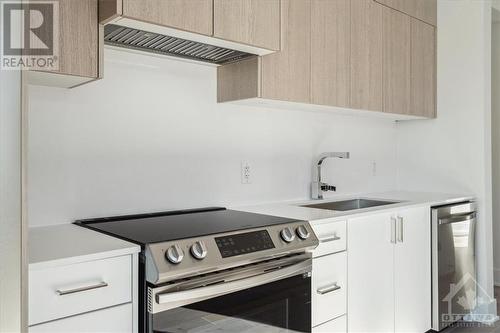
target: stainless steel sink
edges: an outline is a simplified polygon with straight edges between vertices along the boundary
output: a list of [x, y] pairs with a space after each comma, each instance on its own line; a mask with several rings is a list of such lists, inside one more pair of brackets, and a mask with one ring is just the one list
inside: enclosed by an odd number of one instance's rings
[[316, 208], [320, 209], [340, 211], [347, 211], [360, 209], [373, 207], [394, 204], [400, 201], [389, 201], [381, 200], [363, 199], [359, 198], [357, 199], [346, 200], [340, 201], [330, 202], [314, 204], [304, 205], [302, 207]]

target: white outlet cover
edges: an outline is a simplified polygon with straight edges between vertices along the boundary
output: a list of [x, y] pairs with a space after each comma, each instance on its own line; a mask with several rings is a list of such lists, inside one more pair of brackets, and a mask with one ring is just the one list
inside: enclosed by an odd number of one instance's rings
[[252, 178], [251, 180], [252, 170], [250, 164], [248, 161], [242, 161], [241, 164], [241, 183], [244, 184], [251, 184]]

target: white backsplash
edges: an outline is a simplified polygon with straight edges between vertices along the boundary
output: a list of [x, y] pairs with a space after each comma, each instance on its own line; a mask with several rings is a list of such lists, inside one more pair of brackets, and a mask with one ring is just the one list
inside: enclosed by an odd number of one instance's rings
[[[277, 110], [216, 103], [216, 68], [127, 52], [106, 49], [104, 79], [72, 90], [32, 86], [30, 90], [28, 156], [28, 217], [30, 226], [69, 223], [79, 218], [154, 211], [211, 205], [235, 205], [308, 198], [313, 158], [322, 151], [351, 151], [351, 160], [327, 160], [324, 166], [324, 180], [336, 185], [340, 194], [396, 189], [396, 124], [390, 120], [344, 116], [321, 112]], [[252, 184], [241, 185], [240, 163], [244, 160], [252, 164]], [[376, 174], [372, 165], [376, 162]]]

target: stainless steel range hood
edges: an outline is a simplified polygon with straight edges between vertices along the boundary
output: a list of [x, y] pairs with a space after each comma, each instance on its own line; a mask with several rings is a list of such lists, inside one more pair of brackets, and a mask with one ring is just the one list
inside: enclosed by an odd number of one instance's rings
[[113, 24], [107, 24], [104, 28], [104, 40], [105, 44], [114, 46], [128, 48], [148, 52], [198, 61], [219, 65], [236, 61], [256, 55], [251, 53], [205, 43], [155, 32], [147, 31], [140, 29]]

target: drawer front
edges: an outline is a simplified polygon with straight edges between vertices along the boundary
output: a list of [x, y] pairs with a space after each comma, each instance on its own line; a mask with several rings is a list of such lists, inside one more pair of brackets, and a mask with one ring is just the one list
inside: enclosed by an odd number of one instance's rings
[[132, 284], [132, 255], [124, 256], [69, 265], [38, 270], [30, 270], [29, 275], [29, 325], [32, 325], [115, 305], [131, 302]]
[[324, 255], [339, 252], [346, 250], [346, 221], [338, 221], [340, 222], [329, 223], [318, 225], [312, 225], [313, 229], [320, 242], [319, 246], [315, 249], [313, 253], [313, 257], [323, 256]]
[[317, 326], [345, 314], [347, 310], [347, 277], [347, 257], [346, 252], [342, 252], [313, 259], [312, 280], [312, 325]]
[[117, 306], [57, 320], [29, 327], [29, 333], [36, 333], [40, 332], [53, 333], [81, 333], [85, 332], [102, 333], [126, 333], [133, 332], [132, 315], [133, 317], [133, 308], [132, 303], [129, 303]]
[[327, 322], [322, 324], [315, 327], [313, 327], [312, 332], [315, 333], [346, 333], [347, 331], [347, 319], [345, 315]]

